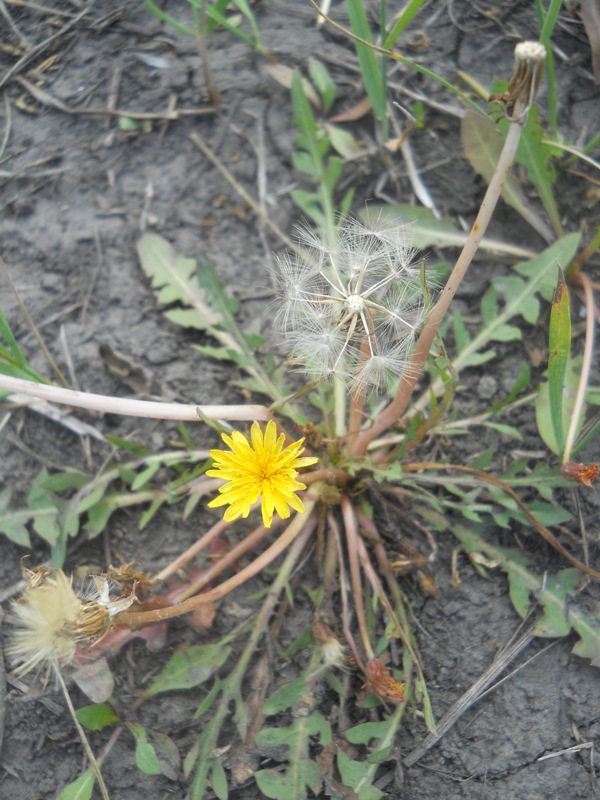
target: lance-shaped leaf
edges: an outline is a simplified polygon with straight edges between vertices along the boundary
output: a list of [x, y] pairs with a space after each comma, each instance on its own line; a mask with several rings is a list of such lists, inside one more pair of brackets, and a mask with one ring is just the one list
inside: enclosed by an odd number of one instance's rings
[[91, 766], [75, 780], [69, 784], [56, 796], [55, 800], [91, 800], [95, 782], [95, 776]]
[[563, 413], [563, 395], [567, 365], [570, 353], [571, 339], [570, 302], [569, 294], [562, 270], [559, 266], [557, 285], [552, 304], [549, 333], [548, 389], [549, 409], [557, 446], [558, 452], [562, 453], [564, 446]]

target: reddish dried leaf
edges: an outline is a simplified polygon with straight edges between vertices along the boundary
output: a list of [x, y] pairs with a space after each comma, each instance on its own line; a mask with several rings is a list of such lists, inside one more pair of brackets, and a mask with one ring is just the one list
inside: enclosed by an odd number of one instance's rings
[[207, 603], [194, 610], [187, 618], [189, 624], [197, 633], [202, 634], [209, 630], [212, 626], [216, 613], [216, 606], [212, 603]]
[[367, 114], [368, 114], [371, 108], [371, 104], [369, 98], [365, 97], [355, 105], [349, 109], [347, 111], [330, 118], [330, 122], [347, 122], [356, 121], [363, 118]]

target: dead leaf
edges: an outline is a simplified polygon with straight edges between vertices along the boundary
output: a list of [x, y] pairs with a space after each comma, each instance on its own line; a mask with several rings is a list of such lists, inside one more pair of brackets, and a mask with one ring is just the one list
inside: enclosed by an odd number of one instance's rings
[[340, 114], [330, 118], [330, 122], [347, 122], [361, 120], [371, 109], [371, 104], [368, 97], [364, 97], [361, 101], [346, 111]]
[[155, 381], [148, 378], [143, 368], [134, 362], [126, 356], [113, 348], [108, 344], [101, 344], [99, 348], [99, 352], [109, 372], [116, 377], [126, 386], [136, 394], [160, 394], [160, 388]]
[[[276, 63], [266, 65], [265, 69], [270, 76], [278, 83], [286, 89], [291, 89], [293, 75], [298, 71], [282, 64]], [[305, 95], [314, 107], [320, 110], [322, 106], [321, 101], [311, 82], [301, 76], [302, 87]]]
[[112, 696], [114, 688], [114, 679], [107, 660], [104, 656], [91, 662], [83, 664], [78, 668], [72, 676], [74, 680], [85, 695], [94, 703], [101, 703], [106, 701]]
[[208, 603], [197, 608], [186, 618], [188, 623], [193, 629], [195, 631], [200, 634], [206, 633], [212, 626], [216, 613], [216, 606], [212, 603]]

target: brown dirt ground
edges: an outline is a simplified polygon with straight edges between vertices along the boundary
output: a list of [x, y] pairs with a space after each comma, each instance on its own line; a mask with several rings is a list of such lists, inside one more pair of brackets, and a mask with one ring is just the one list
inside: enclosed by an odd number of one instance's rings
[[[256, 196], [258, 165], [265, 169], [269, 217], [288, 232], [298, 215], [288, 193], [299, 177], [290, 168], [294, 133], [288, 93], [269, 76], [265, 59], [226, 32], [216, 32], [209, 42], [209, 60], [222, 103], [209, 111], [201, 62], [194, 41], [164, 26], [141, 5], [112, 0], [97, 4], [73, 1], [53, 4], [66, 16], [6, 3], [14, 28], [0, 15], [0, 42], [29, 52], [82, 10], [89, 12], [4, 82], [0, 130], [6, 131], [10, 106], [10, 136], [0, 162], [0, 228], [2, 256], [54, 356], [82, 390], [131, 396], [132, 388], [110, 372], [99, 347], [106, 344], [143, 368], [153, 396], [188, 402], [228, 402], [236, 399], [230, 367], [208, 362], [188, 346], [197, 338], [171, 325], [160, 312], [134, 252], [143, 225], [166, 236], [181, 253], [206, 256], [241, 302], [243, 322], [264, 314], [268, 303], [270, 250], [279, 246], [222, 176], [204, 158], [188, 138], [194, 130], [207, 140], [246, 190]], [[591, 748], [539, 762], [539, 756], [600, 738], [597, 669], [570, 654], [572, 640], [559, 642], [473, 708], [426, 758], [385, 785], [389, 797], [416, 800], [439, 797], [495, 800], [598, 797]], [[450, 586], [451, 535], [442, 540], [435, 568], [438, 596], [425, 599], [409, 581], [407, 587], [419, 627], [419, 641], [435, 713], [438, 718], [489, 665], [499, 646], [511, 638], [519, 624], [501, 574], [482, 579], [464, 560], [459, 589]], [[534, 2], [456, 2], [431, 2], [403, 44], [417, 47], [419, 29], [428, 41], [414, 56], [453, 81], [459, 68], [485, 84], [510, 74], [514, 42], [537, 34]], [[25, 693], [9, 683], [1, 756], [0, 797], [10, 800], [47, 800], [84, 768], [82, 750], [59, 693]], [[328, 62], [340, 90], [335, 110], [345, 110], [362, 97], [352, 49], [340, 34], [316, 27], [307, 3], [266, 0], [256, 5], [257, 21], [266, 47], [281, 64], [303, 67], [311, 54]], [[0, 432], [0, 479], [21, 503], [41, 466], [99, 468], [109, 451], [93, 441], [89, 464], [79, 440], [61, 427], [28, 411], [7, 409]], [[451, 218], [473, 219], [483, 188], [461, 153], [458, 119], [429, 107], [425, 128], [412, 139], [415, 157], [438, 207]], [[105, 554], [142, 561], [149, 570], [163, 564], [192, 542], [214, 517], [200, 509], [185, 523], [176, 507], [159, 515], [140, 533], [135, 509], [114, 516], [109, 537], [82, 542], [67, 563], [105, 565]], [[591, 75], [590, 49], [578, 17], [562, 16], [555, 43], [561, 133], [575, 142], [600, 130], [600, 92]], [[135, 769], [131, 739], [122, 738], [102, 770], [114, 798], [184, 798], [188, 789], [183, 775], [147, 777]], [[142, 643], [129, 644], [115, 664], [119, 702], [127, 704], [181, 643], [196, 640], [184, 622], [169, 628], [168, 647], [156, 656], [147, 655]], [[190, 718], [198, 697], [175, 694], [144, 705], [140, 721], [173, 737], [184, 756], [193, 740]], [[597, 224], [598, 216], [586, 183], [570, 173], [560, 175], [558, 194], [566, 230]], [[175, 425], [81, 415], [106, 433], [131, 437], [157, 452], [178, 436]], [[124, 132], [110, 114], [89, 115], [89, 109], [106, 109], [116, 85], [118, 110], [162, 112], [173, 97], [176, 107], [199, 110], [176, 121], [153, 121], [143, 133]], [[546, 338], [542, 328], [529, 331], [523, 344], [502, 349], [490, 373], [500, 392], [511, 386], [518, 368]], [[375, 196], [384, 168], [375, 153], [371, 159], [348, 165], [344, 180], [356, 187], [356, 208]], [[501, 206], [491, 228], [494, 236], [539, 249], [544, 245], [511, 209]], [[34, 367], [46, 373], [46, 365], [2, 278], [0, 302]], [[499, 265], [481, 259], [459, 298], [466, 316], [477, 316], [480, 293]], [[398, 66], [391, 83], [458, 108], [439, 87]], [[4, 589], [17, 582], [22, 548], [0, 540], [0, 585]], [[402, 162], [393, 161], [385, 178], [385, 192], [405, 203], [414, 199]], [[460, 410], [486, 407], [480, 392], [481, 371], [465, 373]], [[543, 450], [529, 411], [519, 418], [525, 440], [519, 448], [533, 456]], [[401, 730], [399, 752], [407, 754], [425, 734], [422, 721], [412, 720]], [[507, 456], [514, 445], [488, 433], [453, 456], [491, 445]], [[584, 506], [596, 558], [599, 500], [596, 492]], [[540, 564], [555, 567], [561, 563], [530, 534], [522, 542], [539, 553]], [[17, 64], [19, 53], [0, 50], [0, 80]], [[199, 426], [189, 429], [198, 447], [214, 443], [212, 433]], [[355, 133], [374, 145], [372, 124], [366, 119], [355, 125]], [[289, 638], [307, 622], [301, 605], [286, 634]], [[255, 786], [232, 789], [231, 798], [258, 798]], [[47, 95], [37, 101], [19, 78], [40, 86]], [[169, 13], [184, 18], [187, 4], [168, 1]], [[38, 539], [31, 563], [48, 558]], [[109, 734], [91, 736], [97, 753]], [[71, 108], [72, 114], [51, 105], [49, 97]], [[532, 644], [525, 656], [542, 649], [548, 642]], [[74, 688], [75, 706], [87, 702]], [[334, 4], [334, 14], [343, 20], [341, 4]]]

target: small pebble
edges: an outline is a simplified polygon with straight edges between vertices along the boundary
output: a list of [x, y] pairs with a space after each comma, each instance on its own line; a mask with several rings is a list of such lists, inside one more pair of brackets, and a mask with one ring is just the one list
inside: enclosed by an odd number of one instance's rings
[[498, 382], [492, 375], [484, 375], [479, 381], [477, 388], [478, 396], [483, 399], [490, 399], [496, 396], [498, 388]]

